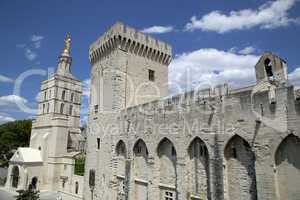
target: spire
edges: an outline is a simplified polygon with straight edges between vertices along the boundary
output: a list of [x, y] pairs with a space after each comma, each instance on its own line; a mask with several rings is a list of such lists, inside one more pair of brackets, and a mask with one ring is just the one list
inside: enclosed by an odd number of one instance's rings
[[62, 53], [59, 57], [57, 72], [57, 74], [67, 76], [72, 76], [71, 71], [70, 73], [70, 68], [72, 60], [72, 57], [71, 59], [70, 55], [71, 37], [69, 33], [68, 33], [64, 41], [65, 44], [64, 49]]
[[70, 33], [67, 33], [67, 35], [65, 39], [65, 46], [63, 51], [62, 56], [70, 56], [70, 50], [71, 42], [71, 38]]

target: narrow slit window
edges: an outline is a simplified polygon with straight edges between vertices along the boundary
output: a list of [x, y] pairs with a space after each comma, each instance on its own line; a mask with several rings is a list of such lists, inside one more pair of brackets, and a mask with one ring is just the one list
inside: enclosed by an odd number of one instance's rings
[[94, 111], [97, 115], [98, 111], [99, 107], [100, 106], [96, 105], [94, 107]]
[[71, 96], [71, 102], [74, 102], [74, 93], [72, 93]]
[[73, 105], [70, 105], [69, 110], [69, 115], [72, 115], [73, 111]]
[[97, 138], [97, 148], [99, 151], [100, 147], [100, 138]]
[[62, 103], [60, 107], [60, 114], [63, 114], [64, 112], [64, 104]]
[[148, 74], [149, 78], [148, 76], [149, 80], [150, 81], [155, 81], [155, 71], [150, 69], [148, 70]]
[[62, 100], [65, 100], [65, 91], [62, 91]]

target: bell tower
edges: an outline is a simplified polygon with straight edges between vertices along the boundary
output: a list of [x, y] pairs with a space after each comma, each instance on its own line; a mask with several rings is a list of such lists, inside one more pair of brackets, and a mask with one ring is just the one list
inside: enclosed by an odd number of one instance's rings
[[45, 169], [49, 172], [43, 176], [45, 176], [42, 181], [45, 187], [53, 190], [57, 190], [59, 185], [61, 185], [61, 174], [60, 170], [64, 164], [63, 157], [72, 152], [79, 152], [82, 145], [80, 138], [81, 138], [80, 121], [80, 113], [82, 89], [82, 83], [71, 74], [71, 68], [72, 58], [70, 54], [71, 39], [70, 34], [66, 35], [64, 49], [58, 59], [58, 65], [56, 73], [54, 74], [46, 80], [42, 82], [39, 97], [37, 119], [33, 122], [30, 143], [30, 147], [41, 151]]

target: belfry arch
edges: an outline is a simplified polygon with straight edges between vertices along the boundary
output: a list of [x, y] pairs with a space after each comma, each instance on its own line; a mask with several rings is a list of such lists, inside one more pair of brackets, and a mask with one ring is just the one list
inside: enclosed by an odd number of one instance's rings
[[296, 200], [300, 199], [300, 192], [299, 188], [300, 182], [300, 156], [299, 158], [300, 150], [300, 138], [296, 136], [291, 134], [284, 139], [280, 144], [277, 149], [275, 154], [275, 158], [276, 172], [275, 171], [276, 183], [277, 193], [280, 200], [285, 200], [287, 199], [292, 200]]
[[229, 141], [226, 146], [224, 151], [225, 163], [224, 167], [225, 175], [225, 193], [226, 199], [233, 200], [256, 200], [257, 198], [256, 180], [255, 161], [255, 155], [251, 148], [251, 147], [247, 141], [238, 135], [234, 135]]

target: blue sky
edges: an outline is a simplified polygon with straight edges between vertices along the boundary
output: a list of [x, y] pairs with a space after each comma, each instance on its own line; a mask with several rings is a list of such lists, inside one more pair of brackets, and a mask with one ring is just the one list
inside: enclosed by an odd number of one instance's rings
[[[0, 96], [0, 123], [17, 119], [30, 118], [34, 117], [34, 112], [25, 112], [16, 106], [16, 102], [22, 102], [32, 108], [36, 108], [36, 97], [40, 87], [40, 82], [47, 78], [46, 71], [56, 70], [57, 58], [63, 48], [63, 41], [67, 32], [71, 32], [72, 40], [71, 54], [73, 58], [72, 72], [78, 79], [88, 82], [90, 71], [90, 65], [88, 61], [88, 47], [94, 41], [108, 28], [117, 21], [121, 21], [172, 45], [174, 59], [169, 68], [170, 91], [174, 82], [187, 89], [199, 84], [206, 85], [228, 82], [233, 88], [251, 84], [255, 81], [253, 68], [260, 54], [265, 51], [272, 51], [287, 61], [289, 67], [290, 79], [296, 86], [300, 85], [300, 60], [299, 56], [300, 38], [300, 2], [296, 0], [278, 0], [274, 1], [260, 0], [187, 0], [183, 1], [167, 0], [160, 1], [156, 0], [147, 1], [137, 0], [124, 1], [102, 0], [71, 0], [65, 1], [57, 0], [45, 1], [23, 0], [0, 0]], [[21, 94], [14, 94], [14, 88], [20, 75], [34, 69], [40, 70], [40, 75], [36, 74], [27, 78], [21, 86]], [[87, 97], [85, 95], [83, 108], [86, 112]], [[189, 82], [185, 81], [188, 73], [192, 74]]]

